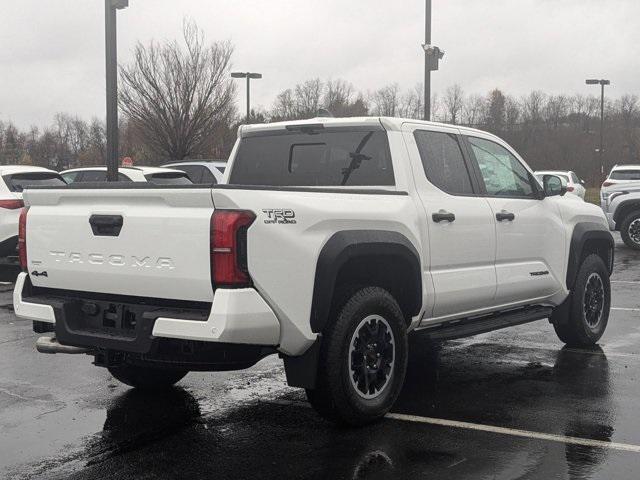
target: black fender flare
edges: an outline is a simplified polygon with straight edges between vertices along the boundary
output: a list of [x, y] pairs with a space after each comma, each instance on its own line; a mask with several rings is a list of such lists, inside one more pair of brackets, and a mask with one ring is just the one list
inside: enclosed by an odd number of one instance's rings
[[634, 207], [629, 210], [630, 212], [636, 209], [640, 209], [640, 199], [633, 199], [629, 200], [626, 200], [620, 203], [616, 209], [614, 213], [613, 219], [615, 224], [615, 227], [618, 231], [620, 228], [620, 224], [624, 221], [624, 217], [623, 212], [626, 214], [629, 207]]
[[609, 253], [608, 258], [604, 260], [610, 274], [612, 273], [613, 267], [614, 252], [615, 242], [608, 228], [603, 225], [592, 222], [582, 222], [576, 224], [572, 234], [568, 261], [566, 283], [569, 290], [573, 288], [578, 271], [580, 267], [580, 261], [582, 257], [585, 245], [589, 241], [594, 240], [606, 242], [609, 248]]
[[[322, 248], [317, 261], [311, 309], [310, 323], [313, 333], [321, 332], [326, 324], [329, 315], [337, 277], [342, 267], [349, 261], [355, 258], [374, 255], [379, 256], [394, 256], [406, 260], [411, 267], [411, 271], [407, 273], [413, 276], [414, 299], [409, 308], [410, 314], [417, 315], [422, 307], [422, 280], [420, 256], [416, 248], [407, 237], [397, 232], [380, 230], [351, 230], [338, 232], [332, 235]], [[418, 300], [414, 301], [417, 294]]]
[[415, 277], [410, 284], [413, 290], [408, 311], [412, 316], [418, 315], [422, 307], [422, 279], [420, 255], [413, 244], [403, 235], [394, 231], [370, 230], [339, 231], [332, 235], [322, 248], [317, 261], [310, 319], [311, 331], [319, 333], [317, 341], [302, 355], [295, 357], [283, 355], [288, 386], [312, 389], [316, 388], [316, 378], [322, 338], [322, 332], [329, 318], [337, 277], [342, 267], [349, 261], [355, 258], [367, 256], [392, 256], [405, 260], [412, 270], [407, 273]]

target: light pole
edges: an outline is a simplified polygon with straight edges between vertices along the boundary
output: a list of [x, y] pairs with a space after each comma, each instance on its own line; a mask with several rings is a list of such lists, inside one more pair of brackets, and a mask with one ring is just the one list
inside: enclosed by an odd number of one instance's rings
[[587, 85], [601, 85], [601, 107], [600, 130], [600, 143], [599, 152], [601, 167], [601, 173], [604, 173], [604, 89], [605, 85], [610, 85], [610, 81], [605, 79], [587, 79], [586, 82]]
[[106, 159], [107, 169], [107, 181], [118, 181], [118, 165], [119, 149], [118, 126], [117, 52], [117, 18], [116, 11], [128, 7], [128, 0], [105, 0], [105, 34], [106, 56], [106, 104], [107, 126], [107, 155]]
[[431, 120], [431, 71], [437, 71], [439, 67], [439, 60], [443, 58], [445, 52], [439, 48], [431, 45], [432, 4], [432, 0], [426, 0], [425, 21], [425, 42], [422, 46], [425, 53], [425, 67], [424, 90], [424, 120]]
[[263, 75], [259, 73], [245, 72], [234, 72], [231, 74], [232, 78], [246, 78], [246, 120], [248, 124], [250, 117], [250, 83], [251, 79], [261, 79]]

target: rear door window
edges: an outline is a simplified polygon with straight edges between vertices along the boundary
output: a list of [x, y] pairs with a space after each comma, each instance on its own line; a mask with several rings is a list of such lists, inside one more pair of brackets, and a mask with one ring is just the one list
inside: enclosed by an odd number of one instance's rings
[[326, 129], [322, 128], [315, 130], [311, 129], [306, 132], [282, 132], [245, 138], [241, 140], [230, 177], [230, 183], [243, 185], [306, 186], [331, 187], [336, 186], [395, 186], [395, 182], [387, 136], [385, 130], [368, 130]]
[[102, 170], [90, 170], [82, 172], [82, 176], [75, 181], [82, 182], [105, 182], [107, 179], [107, 172]]
[[414, 135], [425, 173], [430, 182], [443, 191], [455, 195], [473, 194], [473, 190], [469, 173], [465, 163], [461, 148], [455, 135], [447, 133], [421, 130], [415, 130]]
[[61, 175], [65, 181], [69, 184], [72, 183], [77, 180], [81, 172], [71, 172], [65, 173]]
[[217, 179], [209, 169], [205, 167], [202, 168], [204, 168], [202, 174], [203, 172], [201, 183], [204, 184], [213, 184], [213, 185], [217, 184]]
[[158, 173], [146, 175], [145, 177], [149, 183], [152, 183], [158, 185], [190, 185], [194, 183], [189, 179], [186, 173], [179, 173], [169, 172], [167, 173]]
[[3, 177], [11, 192], [22, 192], [25, 188], [37, 186], [50, 186], [52, 187], [63, 186], [67, 184], [59, 174], [48, 172], [32, 172], [28, 173], [20, 173], [11, 175], [7, 175]]
[[198, 184], [202, 183], [203, 173], [204, 167], [196, 165], [177, 165], [172, 167], [173, 168], [180, 170], [186, 173], [189, 178], [194, 184]]

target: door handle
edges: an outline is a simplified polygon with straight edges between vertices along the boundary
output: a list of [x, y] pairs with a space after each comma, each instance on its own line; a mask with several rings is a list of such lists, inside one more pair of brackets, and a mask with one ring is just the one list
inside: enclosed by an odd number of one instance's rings
[[99, 236], [111, 236], [118, 237], [123, 225], [123, 217], [120, 215], [92, 215], [89, 220], [94, 235]]
[[504, 210], [502, 211], [497, 213], [495, 218], [499, 221], [514, 221], [515, 219], [515, 214]]
[[455, 214], [447, 212], [443, 210], [440, 211], [440, 212], [432, 214], [432, 218], [434, 222], [439, 223], [445, 221], [450, 223], [454, 221], [455, 221]]

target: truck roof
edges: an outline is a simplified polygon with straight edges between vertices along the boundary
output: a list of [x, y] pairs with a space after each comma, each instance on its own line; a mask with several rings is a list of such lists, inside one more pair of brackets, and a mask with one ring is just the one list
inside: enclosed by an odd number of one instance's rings
[[242, 137], [250, 133], [282, 130], [291, 125], [313, 125], [321, 124], [325, 126], [346, 127], [350, 126], [357, 127], [369, 126], [374, 127], [378, 127], [382, 126], [385, 130], [398, 131], [402, 129], [402, 125], [406, 123], [419, 124], [427, 126], [443, 126], [455, 128], [466, 133], [473, 133], [473, 132], [493, 135], [487, 132], [463, 126], [434, 122], [406, 118], [386, 117], [350, 117], [346, 118], [324, 117], [318, 117], [305, 120], [299, 120], [262, 124], [242, 125], [238, 131], [238, 136]]

